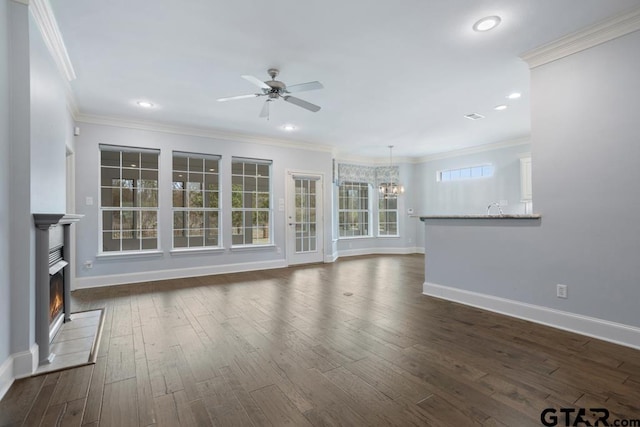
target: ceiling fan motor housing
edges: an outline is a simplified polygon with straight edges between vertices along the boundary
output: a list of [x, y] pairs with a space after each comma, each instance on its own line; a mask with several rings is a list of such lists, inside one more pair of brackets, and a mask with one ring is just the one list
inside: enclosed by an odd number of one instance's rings
[[[285, 90], [286, 86], [283, 82], [274, 80], [269, 80], [271, 81], [265, 81], [265, 85], [266, 83], [271, 89], [271, 93], [275, 92], [279, 93]], [[270, 92], [266, 89], [264, 89], [265, 92]]]

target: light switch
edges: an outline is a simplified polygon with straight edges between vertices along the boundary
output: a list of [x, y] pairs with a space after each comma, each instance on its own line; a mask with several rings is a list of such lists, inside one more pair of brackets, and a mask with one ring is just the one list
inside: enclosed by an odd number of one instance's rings
[[282, 198], [280, 198], [279, 201], [279, 206], [278, 210], [282, 212], [285, 210], [285, 200]]
[[86, 197], [85, 202], [86, 205], [89, 206], [93, 205], [93, 198], [91, 197]]

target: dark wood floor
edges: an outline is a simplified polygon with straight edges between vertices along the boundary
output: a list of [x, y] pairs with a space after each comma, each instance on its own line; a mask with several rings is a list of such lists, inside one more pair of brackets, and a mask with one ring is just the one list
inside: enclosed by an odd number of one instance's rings
[[[540, 424], [540, 413], [546, 408], [607, 408], [611, 413], [610, 419], [640, 419], [640, 352], [619, 346], [421, 295], [424, 263], [422, 255], [376, 256], [341, 259], [337, 263], [248, 273], [213, 276], [77, 291], [73, 293], [73, 311], [106, 307], [106, 318], [97, 364], [33, 378], [16, 381], [0, 404], [0, 425], [178, 426], [343, 425], [523, 426]], [[585, 417], [594, 422], [594, 414], [588, 410]]]

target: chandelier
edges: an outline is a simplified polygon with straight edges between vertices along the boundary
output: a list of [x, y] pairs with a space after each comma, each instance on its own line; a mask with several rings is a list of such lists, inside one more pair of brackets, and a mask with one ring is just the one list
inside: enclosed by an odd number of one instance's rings
[[398, 182], [394, 183], [393, 180], [394, 172], [393, 174], [392, 153], [393, 145], [389, 145], [390, 157], [390, 162], [388, 170], [388, 176], [386, 182], [380, 183], [378, 188], [380, 194], [382, 198], [388, 199], [397, 198], [398, 195], [404, 193], [404, 187]]

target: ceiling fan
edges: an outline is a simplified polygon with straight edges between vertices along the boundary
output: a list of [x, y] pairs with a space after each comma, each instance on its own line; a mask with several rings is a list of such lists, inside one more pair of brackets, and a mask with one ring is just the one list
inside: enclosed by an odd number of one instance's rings
[[248, 75], [243, 75], [242, 77], [260, 88], [262, 92], [251, 94], [220, 98], [216, 100], [222, 102], [239, 99], [251, 98], [263, 96], [268, 96], [265, 102], [259, 116], [269, 118], [269, 104], [279, 98], [283, 100], [313, 112], [319, 111], [321, 107], [288, 94], [292, 93], [320, 89], [324, 87], [320, 82], [316, 81], [287, 86], [283, 82], [275, 80], [279, 73], [279, 69], [271, 68], [267, 71], [272, 79], [264, 82], [254, 76]]

